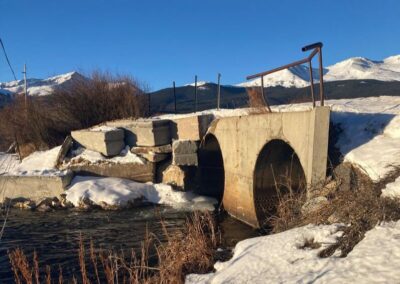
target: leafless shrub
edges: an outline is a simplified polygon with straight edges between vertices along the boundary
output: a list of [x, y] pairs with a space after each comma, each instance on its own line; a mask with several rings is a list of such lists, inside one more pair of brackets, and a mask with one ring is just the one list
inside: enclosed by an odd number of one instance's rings
[[249, 99], [249, 105], [252, 109], [252, 113], [264, 113], [269, 112], [268, 107], [268, 105], [265, 99], [262, 94], [261, 90], [259, 88], [251, 87], [253, 88], [248, 88], [246, 89]]
[[26, 102], [23, 96], [17, 96], [13, 102], [0, 111], [0, 127], [1, 147], [6, 149], [12, 142], [16, 141], [19, 147], [21, 156], [25, 156], [33, 151], [47, 149], [61, 143], [71, 130], [86, 128], [109, 120], [132, 117], [136, 118], [146, 115], [147, 107], [144, 92], [136, 81], [126, 76], [115, 76], [105, 73], [96, 72], [87, 80], [75, 80], [69, 86], [62, 89], [56, 89], [52, 95], [41, 97], [30, 97]]

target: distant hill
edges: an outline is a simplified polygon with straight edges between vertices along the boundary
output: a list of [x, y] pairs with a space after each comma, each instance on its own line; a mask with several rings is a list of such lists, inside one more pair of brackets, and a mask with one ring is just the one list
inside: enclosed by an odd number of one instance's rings
[[[400, 96], [400, 81], [357, 80], [345, 80], [341, 81], [324, 82], [326, 99], [338, 99], [364, 97], [379, 96]], [[265, 88], [265, 94], [268, 101], [272, 105], [311, 101], [310, 87], [296, 88], [287, 88], [280, 86]], [[243, 107], [248, 105], [248, 97], [245, 87], [229, 86], [221, 86], [221, 108], [230, 108]], [[150, 93], [151, 109], [152, 113], [170, 113], [174, 112], [174, 97], [172, 88], [166, 88]], [[217, 85], [213, 83], [203, 83], [198, 89], [198, 110], [203, 110], [212, 108], [216, 108], [217, 100], [216, 96], [217, 92]], [[194, 87], [190, 85], [179, 87], [176, 88], [177, 104], [177, 113], [194, 112]], [[320, 92], [316, 83], [315, 88], [315, 94], [317, 98]]]

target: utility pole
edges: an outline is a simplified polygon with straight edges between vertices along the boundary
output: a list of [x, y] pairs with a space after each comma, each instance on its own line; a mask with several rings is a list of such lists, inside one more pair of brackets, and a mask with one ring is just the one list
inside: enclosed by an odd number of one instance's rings
[[218, 73], [218, 80], [217, 95], [217, 110], [221, 109], [220, 108], [220, 81], [221, 75], [222, 74]]
[[28, 97], [27, 90], [27, 79], [26, 75], [27, 73], [26, 64], [24, 64], [24, 71], [22, 72], [24, 76], [24, 86], [25, 102], [25, 107], [27, 110], [27, 95]]
[[176, 115], [177, 112], [177, 105], [176, 90], [175, 81], [173, 81], [173, 87], [174, 103], [174, 111]]
[[197, 94], [197, 74], [195, 77], [195, 112], [197, 112], [197, 105], [198, 101]]

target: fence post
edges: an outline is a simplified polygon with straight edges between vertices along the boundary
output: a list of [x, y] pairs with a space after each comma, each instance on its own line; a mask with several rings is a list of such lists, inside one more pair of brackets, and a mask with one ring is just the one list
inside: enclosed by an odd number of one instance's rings
[[221, 109], [220, 108], [220, 81], [221, 75], [222, 74], [218, 73], [218, 81], [217, 96], [217, 110]]
[[150, 117], [151, 115], [151, 95], [152, 94], [148, 93], [148, 111]]
[[174, 102], [174, 111], [176, 115], [177, 112], [177, 105], [176, 90], [175, 81], [173, 81], [173, 86]]
[[197, 105], [198, 101], [197, 94], [197, 74], [195, 77], [195, 112], [197, 112]]

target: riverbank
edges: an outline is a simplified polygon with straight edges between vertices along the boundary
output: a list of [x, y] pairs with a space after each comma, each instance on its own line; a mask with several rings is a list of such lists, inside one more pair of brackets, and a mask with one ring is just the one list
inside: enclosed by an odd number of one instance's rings
[[[33, 259], [33, 251], [37, 252], [41, 269], [41, 275], [45, 276], [46, 265], [50, 265], [53, 279], [58, 279], [59, 265], [62, 267], [64, 279], [72, 279], [74, 274], [77, 278], [80, 274], [78, 249], [81, 234], [88, 254], [91, 240], [97, 252], [111, 250], [116, 253], [123, 251], [128, 258], [132, 249], [139, 255], [147, 233], [152, 235], [156, 240], [154, 244], [158, 245], [167, 241], [164, 228], [171, 234], [184, 228], [186, 219], [191, 216], [191, 213], [167, 206], [147, 206], [116, 211], [94, 210], [87, 212], [62, 211], [44, 212], [20, 210], [11, 209], [6, 231], [1, 241], [0, 258], [0, 279], [7, 282], [12, 282], [14, 278], [7, 252], [18, 248], [22, 249], [31, 264]], [[233, 248], [238, 241], [251, 237], [258, 236], [259, 232], [223, 214], [223, 216], [216, 217], [222, 243], [220, 247]], [[87, 270], [92, 271], [91, 263]], [[153, 262], [152, 266], [157, 264]]]

